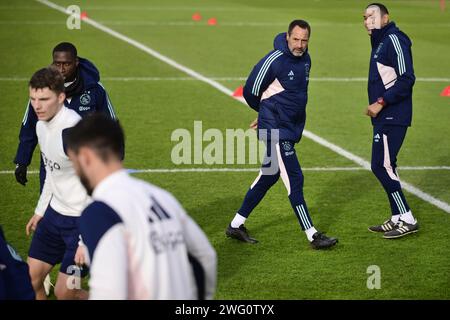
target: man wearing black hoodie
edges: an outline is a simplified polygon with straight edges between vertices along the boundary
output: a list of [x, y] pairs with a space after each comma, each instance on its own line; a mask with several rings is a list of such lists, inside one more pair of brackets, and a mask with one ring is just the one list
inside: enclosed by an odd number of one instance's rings
[[[99, 70], [88, 60], [77, 56], [77, 48], [73, 44], [66, 42], [62, 42], [53, 49], [53, 60], [52, 65], [59, 70], [65, 80], [65, 89], [66, 99], [64, 103], [66, 107], [75, 111], [82, 117], [93, 112], [103, 112], [113, 119], [117, 119], [113, 107], [105, 90], [100, 81]], [[19, 144], [14, 163], [16, 164], [15, 175], [17, 182], [25, 186], [27, 182], [27, 168], [31, 161], [33, 153], [38, 141], [36, 133], [36, 129], [37, 117], [31, 105], [30, 101], [28, 101], [27, 108], [23, 119], [19, 136]], [[43, 184], [45, 180], [45, 166], [41, 157], [40, 176], [40, 190], [42, 191]]]
[[227, 236], [249, 243], [258, 242], [249, 236], [244, 224], [249, 215], [263, 198], [268, 190], [276, 183], [281, 176], [287, 190], [289, 200], [300, 225], [313, 249], [324, 249], [332, 247], [337, 243], [337, 239], [326, 236], [314, 227], [303, 193], [303, 175], [294, 146], [300, 141], [306, 121], [306, 115], [307, 93], [311, 60], [307, 50], [311, 31], [310, 25], [305, 20], [295, 20], [290, 23], [287, 33], [278, 34], [274, 41], [274, 49], [256, 64], [248, 78], [244, 88], [244, 97], [249, 106], [258, 112], [258, 119], [251, 124], [252, 128], [258, 129], [258, 137], [267, 141], [267, 154], [258, 176], [249, 189], [240, 208], [226, 230]]

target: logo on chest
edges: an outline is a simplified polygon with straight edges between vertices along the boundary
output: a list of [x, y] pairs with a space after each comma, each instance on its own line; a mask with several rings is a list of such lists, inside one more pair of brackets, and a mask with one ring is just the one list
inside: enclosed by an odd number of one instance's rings
[[306, 63], [305, 66], [305, 80], [308, 81], [309, 81], [309, 77], [310, 67], [309, 63]]
[[377, 59], [380, 52], [383, 46], [383, 42], [381, 42], [378, 46], [374, 56], [374, 59]]
[[50, 171], [59, 170], [61, 169], [61, 167], [58, 163], [51, 160], [47, 158], [45, 154], [42, 151], [41, 153], [44, 164], [45, 167], [50, 169]]
[[294, 72], [291, 70], [288, 74], [289, 80], [294, 80]]
[[86, 94], [86, 92], [80, 96], [80, 101], [81, 105], [85, 106], [89, 104], [91, 102], [91, 98], [89, 94], [90, 93], [89, 90]]

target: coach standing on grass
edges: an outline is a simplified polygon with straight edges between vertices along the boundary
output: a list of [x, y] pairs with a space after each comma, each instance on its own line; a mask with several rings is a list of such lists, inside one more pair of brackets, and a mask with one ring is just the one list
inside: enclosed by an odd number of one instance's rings
[[[52, 54], [53, 58], [52, 65], [59, 70], [64, 78], [65, 93], [66, 97], [64, 104], [66, 107], [75, 111], [82, 117], [93, 112], [101, 112], [106, 114], [113, 119], [117, 119], [107, 93], [101, 84], [99, 72], [95, 66], [88, 60], [77, 56], [77, 48], [73, 44], [66, 42], [62, 42], [55, 47]], [[18, 182], [24, 186], [27, 182], [27, 168], [31, 161], [33, 153], [38, 141], [35, 128], [38, 120], [36, 115], [30, 102], [29, 101], [25, 114], [20, 131], [19, 138], [19, 144], [14, 163], [16, 164], [15, 175]], [[44, 164], [41, 157], [40, 174], [40, 189], [42, 192], [45, 176], [45, 171]]]
[[[311, 31], [310, 26], [305, 20], [294, 20], [289, 25], [288, 32], [277, 35], [274, 41], [274, 49], [256, 64], [249, 77], [244, 88], [244, 96], [249, 106], [258, 112], [258, 119], [250, 125], [254, 128], [258, 128], [258, 135], [261, 140], [263, 134], [263, 130], [267, 130], [267, 154], [259, 175], [248, 190], [242, 205], [226, 230], [226, 236], [250, 243], [258, 242], [249, 236], [244, 224], [249, 215], [263, 198], [268, 190], [278, 181], [280, 174], [286, 187], [291, 205], [303, 231], [314, 249], [323, 249], [331, 247], [337, 243], [337, 239], [328, 237], [314, 228], [303, 194], [303, 174], [294, 147], [295, 143], [300, 141], [305, 124], [306, 116], [307, 93], [311, 60], [307, 50]], [[271, 130], [278, 132], [278, 138], [274, 137]]]
[[386, 191], [390, 204], [392, 217], [380, 225], [369, 227], [371, 232], [384, 232], [384, 238], [398, 238], [418, 231], [418, 222], [413, 216], [404, 196], [396, 169], [396, 160], [408, 128], [411, 124], [412, 114], [412, 92], [415, 81], [411, 49], [412, 44], [408, 36], [397, 28], [394, 22], [390, 22], [388, 9], [383, 5], [376, 2], [367, 6], [364, 15], [364, 23], [370, 37], [372, 49], [371, 53], [368, 84], [369, 105], [366, 110], [366, 114], [371, 117], [373, 128], [373, 135], [371, 169]]

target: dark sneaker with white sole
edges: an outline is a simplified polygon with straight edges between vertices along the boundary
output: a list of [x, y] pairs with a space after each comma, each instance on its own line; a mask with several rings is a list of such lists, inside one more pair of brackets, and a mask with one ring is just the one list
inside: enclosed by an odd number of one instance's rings
[[249, 236], [248, 232], [244, 225], [242, 224], [237, 228], [235, 228], [231, 227], [231, 223], [227, 228], [225, 234], [226, 232], [227, 237], [229, 237], [245, 242], [254, 244], [259, 242], [255, 239]]
[[396, 224], [389, 219], [382, 224], [369, 227], [368, 230], [372, 232], [388, 232], [393, 230], [396, 228]]
[[338, 239], [325, 236], [325, 234], [320, 232], [316, 232], [312, 237], [313, 237], [313, 241], [310, 243], [312, 248], [315, 249], [326, 249], [331, 247], [335, 245], [338, 241]]
[[418, 232], [419, 228], [419, 225], [417, 221], [413, 224], [409, 224], [401, 220], [399, 220], [394, 230], [386, 232], [383, 236], [383, 238], [390, 239], [399, 238], [407, 235], [410, 234]]

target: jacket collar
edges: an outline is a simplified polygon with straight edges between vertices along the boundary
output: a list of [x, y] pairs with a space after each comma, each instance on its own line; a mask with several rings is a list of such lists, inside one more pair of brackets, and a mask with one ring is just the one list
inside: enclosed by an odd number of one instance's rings
[[372, 30], [371, 39], [372, 48], [377, 47], [381, 41], [382, 41], [386, 34], [391, 33], [396, 30], [397, 30], [397, 28], [394, 22], [389, 22], [387, 25], [380, 29], [376, 29]]

